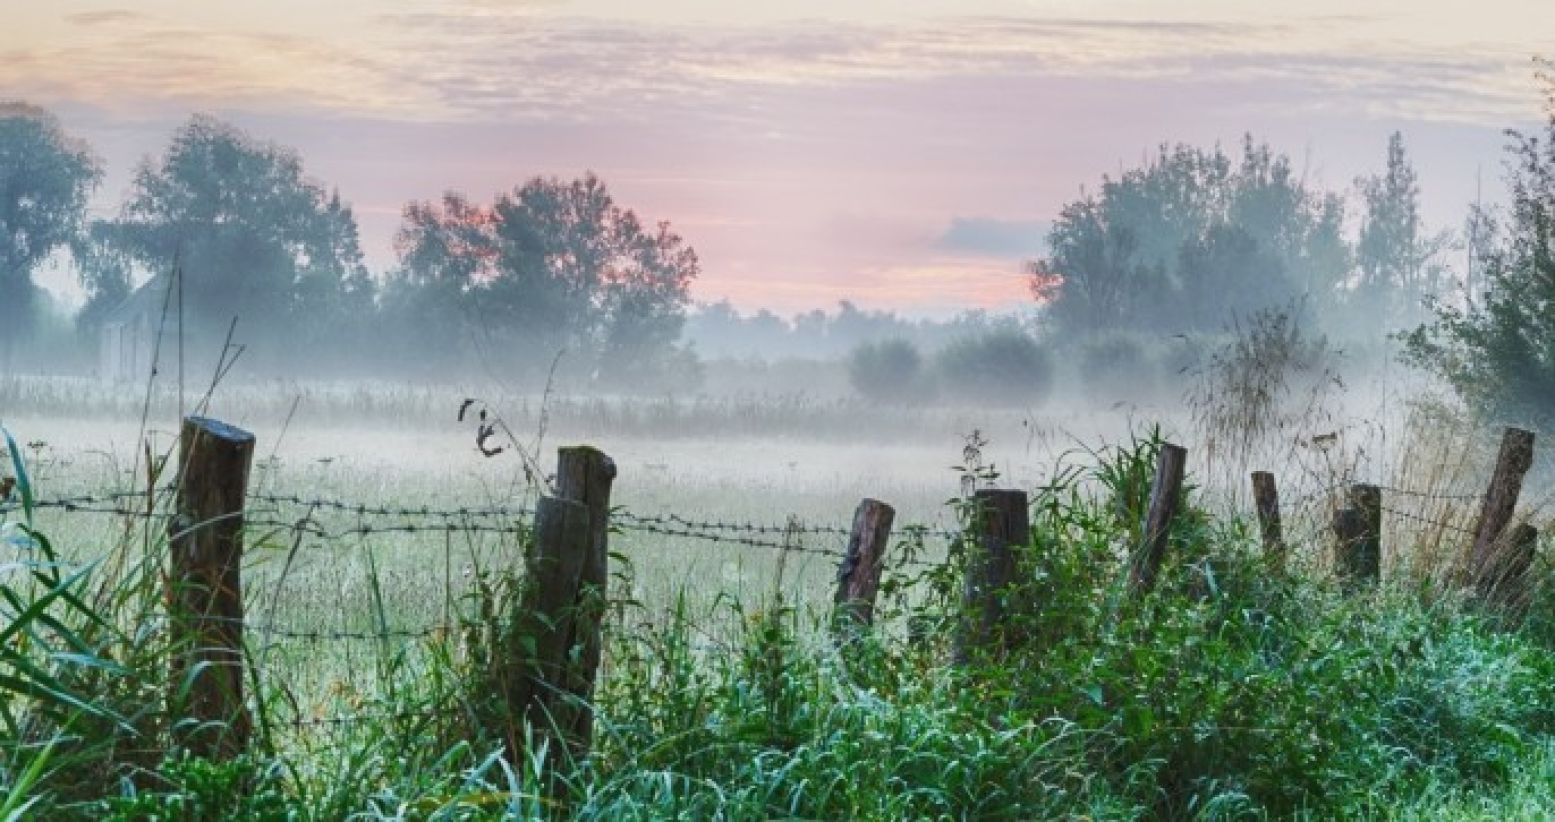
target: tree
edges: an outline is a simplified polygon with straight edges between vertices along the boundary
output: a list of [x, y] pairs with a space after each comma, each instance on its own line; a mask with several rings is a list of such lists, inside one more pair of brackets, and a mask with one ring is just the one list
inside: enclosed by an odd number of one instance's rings
[[1365, 208], [1355, 252], [1359, 280], [1356, 289], [1357, 309], [1397, 322], [1418, 322], [1426, 299], [1439, 293], [1444, 269], [1432, 261], [1449, 242], [1447, 235], [1427, 236], [1419, 212], [1420, 191], [1416, 172], [1408, 160], [1401, 133], [1395, 132], [1389, 138], [1385, 170], [1380, 174], [1362, 178], [1356, 182]]
[[857, 392], [868, 399], [883, 402], [901, 402], [923, 397], [927, 394], [922, 357], [917, 348], [906, 340], [891, 339], [878, 342], [865, 342], [854, 348], [848, 359], [848, 372], [850, 383]]
[[408, 304], [421, 306], [456, 336], [496, 350], [529, 352], [529, 365], [546, 365], [559, 350], [580, 354], [593, 370], [616, 379], [635, 379], [686, 362], [675, 346], [684, 323], [690, 284], [700, 271], [696, 252], [664, 222], [645, 227], [633, 211], [617, 206], [603, 182], [590, 173], [571, 182], [537, 177], [497, 198], [490, 208], [474, 205], [461, 195], [448, 193], [439, 204], [420, 202], [407, 205], [396, 244], [401, 262], [395, 289]]
[[1281, 303], [1308, 292], [1331, 294], [1349, 271], [1348, 249], [1342, 237], [1343, 211], [1341, 199], [1309, 190], [1292, 170], [1288, 159], [1247, 137], [1238, 164], [1218, 148], [1209, 152], [1185, 146], [1165, 147], [1146, 166], [1103, 179], [1101, 190], [1064, 206], [1049, 235], [1050, 256], [1029, 265], [1028, 278], [1033, 294], [1063, 331], [1077, 334], [1118, 327], [1160, 331], [1207, 330], [1221, 326], [1229, 315]]
[[354, 215], [338, 196], [304, 175], [301, 158], [290, 149], [254, 139], [237, 128], [207, 116], [196, 116], [175, 132], [167, 152], [157, 162], [145, 162], [135, 174], [130, 195], [118, 219], [96, 231], [111, 248], [155, 276], [180, 269], [189, 323], [213, 331], [238, 314], [273, 334], [275, 356], [309, 349], [316, 357], [350, 339], [344, 330], [367, 318], [373, 306], [373, 283], [363, 263]]
[[114, 224], [98, 220], [71, 240], [71, 255], [76, 267], [77, 279], [86, 295], [86, 301], [76, 316], [76, 328], [82, 332], [92, 332], [99, 328], [105, 316], [128, 297], [131, 292], [133, 277], [133, 262], [114, 236]]
[[1482, 253], [1483, 294], [1463, 308], [1436, 302], [1434, 322], [1421, 325], [1405, 336], [1405, 359], [1444, 378], [1463, 400], [1482, 412], [1513, 419], [1532, 421], [1545, 428], [1555, 423], [1555, 78], [1541, 71], [1546, 90], [1547, 113], [1543, 136], [1511, 131], [1509, 174], [1510, 203], [1501, 235]]
[[1255, 287], [1248, 281], [1255, 276], [1277, 281], [1284, 281], [1284, 265], [1281, 259], [1246, 230], [1235, 225], [1219, 224], [1209, 227], [1201, 237], [1189, 238], [1181, 248], [1177, 269], [1182, 291], [1199, 296], [1182, 304], [1177, 314], [1193, 328], [1205, 329], [1224, 321], [1227, 315], [1241, 316], [1262, 308], [1272, 295]]
[[956, 339], [939, 352], [937, 362], [940, 380], [944, 388], [964, 401], [1021, 404], [1040, 398], [1051, 386], [1054, 368], [1051, 356], [1028, 334], [1022, 330], [1003, 328]]
[[87, 198], [102, 178], [99, 164], [85, 144], [66, 135], [56, 118], [41, 109], [20, 103], [0, 103], [0, 368], [8, 368], [15, 345], [27, 334], [33, 315], [36, 288], [32, 279], [35, 269], [56, 250], [72, 241], [83, 222]]

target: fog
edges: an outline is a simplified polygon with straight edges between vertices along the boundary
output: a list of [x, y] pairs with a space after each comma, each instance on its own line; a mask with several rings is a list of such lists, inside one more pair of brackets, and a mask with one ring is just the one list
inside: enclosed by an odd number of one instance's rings
[[[1183, 438], [1313, 437], [1361, 419], [1398, 419], [1425, 398], [1502, 419], [1532, 419], [1543, 388], [1495, 395], [1461, 358], [1499, 345], [1475, 331], [1528, 254], [1527, 234], [1548, 169], [1536, 143], [1513, 143], [1506, 159], [1532, 162], [1462, 208], [1460, 225], [1430, 225], [1423, 219], [1421, 177], [1404, 132], [1379, 137], [1370, 172], [1338, 186], [1319, 183], [1285, 149], [1249, 134], [1233, 145], [1160, 142], [1131, 165], [1073, 172], [1077, 194], [1047, 220], [1001, 223], [1001, 245], [1039, 250], [1009, 268], [1028, 294], [1022, 305], [996, 310], [971, 308], [947, 285], [939, 312], [910, 312], [847, 299], [799, 313], [697, 297], [722, 276], [696, 253], [696, 236], [668, 213], [640, 213], [598, 175], [492, 177], [488, 198], [450, 190], [403, 204], [391, 266], [369, 268], [350, 194], [315, 176], [300, 152], [211, 115], [195, 114], [147, 152], [114, 209], [87, 210], [105, 174], [102, 159], [45, 107], [13, 103], [0, 110], [0, 139], [7, 190], [0, 355], [0, 415], [52, 431], [71, 418], [156, 421], [203, 408], [281, 433], [292, 423], [347, 429], [389, 425], [461, 437], [452, 409], [476, 397], [515, 424], [558, 436], [640, 441], [659, 439], [914, 442], [943, 455], [976, 430], [1023, 454], [1041, 439], [1106, 442], [1160, 421]], [[84, 299], [69, 306], [37, 283], [44, 267], [68, 269]], [[668, 459], [645, 452], [645, 466]]]

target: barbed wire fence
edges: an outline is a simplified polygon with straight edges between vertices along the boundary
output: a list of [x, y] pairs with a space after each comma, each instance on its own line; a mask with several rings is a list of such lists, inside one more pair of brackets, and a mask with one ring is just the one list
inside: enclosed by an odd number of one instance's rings
[[[351, 694], [344, 698], [306, 698], [285, 679], [296, 671], [267, 668], [277, 648], [314, 649], [346, 643], [374, 643], [382, 654], [403, 655], [427, 641], [456, 639], [469, 625], [456, 610], [456, 597], [469, 591], [453, 589], [449, 540], [491, 538], [505, 546], [509, 560], [521, 561], [524, 542], [532, 537], [536, 510], [529, 505], [410, 505], [258, 491], [246, 494], [241, 526], [250, 537], [287, 546], [287, 566], [272, 578], [276, 590], [252, 592], [261, 604], [268, 595], [271, 605], [243, 618], [202, 617], [211, 624], [229, 623], [243, 632], [256, 679], [278, 681], [292, 708], [289, 717], [270, 717], [275, 723], [296, 729], [344, 727], [355, 723], [421, 721], [459, 713], [460, 705], [425, 711], [402, 711], [394, 702]], [[441, 539], [442, 580], [437, 580], [430, 562], [419, 563], [421, 582], [443, 582], [441, 597], [429, 611], [442, 611], [439, 617], [389, 625], [380, 612], [370, 623], [322, 628], [319, 620], [276, 621], [276, 604], [297, 553], [337, 560], [333, 554], [313, 549], [346, 545], [371, 553], [381, 539]], [[856, 528], [794, 519], [779, 523], [690, 517], [672, 512], [642, 512], [617, 505], [609, 513], [610, 533], [672, 540], [719, 549], [811, 556], [845, 567]], [[1379, 494], [1378, 511], [1390, 528], [1449, 535], [1455, 539], [1478, 537], [1480, 510], [1495, 487], [1488, 491], [1371, 485]], [[204, 523], [182, 523], [174, 511], [177, 489], [170, 485], [143, 490], [84, 493], [30, 501], [31, 510], [69, 515], [95, 515], [147, 525], [168, 536]], [[1281, 501], [1287, 526], [1285, 543], [1317, 547], [1335, 545], [1335, 513], [1354, 505], [1354, 484], [1341, 482], [1315, 485]], [[951, 544], [963, 538], [961, 530], [914, 523], [896, 525], [897, 542], [912, 540]], [[886, 563], [895, 571], [936, 567], [944, 554], [911, 552]], [[0, 503], [0, 519], [13, 519], [24, 507], [15, 493]]]
[[[530, 539], [536, 510], [529, 505], [408, 505], [262, 491], [246, 494], [241, 523], [250, 544], [269, 544], [328, 563], [338, 558], [341, 548], [369, 550], [390, 547], [390, 540], [411, 538], [413, 548], [436, 554], [439, 566], [450, 562], [442, 540], [490, 537], [507, 544], [506, 559], [521, 561], [523, 540]], [[370, 643], [383, 655], [412, 653], [417, 643], [457, 639], [468, 626], [469, 615], [458, 613], [459, 598], [469, 593], [466, 587], [442, 592], [435, 617], [396, 625], [356, 613], [357, 625], [326, 627], [332, 621], [352, 622], [339, 606], [333, 620], [314, 618], [275, 620], [282, 587], [298, 569], [290, 568], [245, 581], [246, 595], [257, 607], [240, 619], [207, 614], [202, 622], [240, 627], [257, 680], [278, 683], [292, 707], [289, 717], [269, 717], [274, 724], [297, 729], [343, 727], [359, 723], [429, 719], [459, 712], [457, 707], [433, 712], [403, 712], [379, 700], [350, 700], [350, 711], [319, 711], [315, 703], [341, 701], [304, 697], [287, 681], [298, 676], [294, 664], [276, 670], [270, 663], [278, 650], [336, 649], [318, 657], [332, 658], [342, 643]], [[807, 522], [794, 518], [778, 523], [688, 517], [675, 513], [644, 513], [618, 506], [610, 511], [611, 532], [625, 537], [649, 537], [721, 550], [752, 551], [767, 556], [799, 555], [841, 565], [852, 529], [839, 525]], [[120, 526], [145, 525], [158, 540], [206, 523], [179, 523], [175, 510], [176, 486], [165, 485], [143, 490], [81, 493], [31, 500], [26, 508], [63, 517], [96, 516]], [[906, 524], [899, 527], [904, 539], [949, 541], [958, 538], [958, 532], [927, 525]], [[16, 494], [0, 504], [0, 520], [21, 516], [24, 504]], [[917, 553], [901, 558], [900, 568], [931, 567], [937, 563]], [[274, 565], [273, 555], [262, 559]]]

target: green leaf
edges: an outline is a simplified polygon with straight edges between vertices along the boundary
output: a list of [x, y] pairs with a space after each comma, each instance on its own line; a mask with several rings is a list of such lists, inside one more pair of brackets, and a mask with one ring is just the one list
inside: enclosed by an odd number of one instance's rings
[[3, 435], [12, 464], [15, 475], [17, 489], [21, 496], [24, 516], [26, 522], [30, 527], [33, 521], [34, 497], [29, 477], [20, 450], [10, 432], [0, 425], [0, 435]]

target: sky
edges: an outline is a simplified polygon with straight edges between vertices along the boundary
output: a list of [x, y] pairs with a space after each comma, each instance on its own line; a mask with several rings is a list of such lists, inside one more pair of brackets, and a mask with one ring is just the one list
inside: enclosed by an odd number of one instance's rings
[[[893, 0], [661, 0], [332, 0], [83, 2], [0, 0], [0, 99], [20, 99], [54, 110], [69, 132], [90, 142], [108, 169], [91, 211], [112, 216], [138, 162], [163, 150], [171, 131], [195, 112], [211, 113], [301, 153], [309, 176], [338, 189], [357, 212], [369, 265], [381, 273], [394, 265], [393, 239], [404, 203], [458, 190], [485, 202], [531, 177], [598, 172], [621, 202], [648, 220], [668, 220], [698, 251], [704, 264], [695, 299], [790, 312], [851, 301], [930, 317], [972, 307], [1002, 309], [1028, 301], [1020, 262], [1042, 252], [1045, 229], [1064, 205], [1168, 142], [1235, 146], [1247, 131], [1290, 155], [1310, 182], [1352, 192], [1356, 176], [1381, 167], [1388, 133], [1400, 129], [1420, 172], [1427, 221], [1456, 229], [1470, 201], [1499, 197], [1506, 127], [1529, 127], [1542, 116], [1532, 57], [1555, 54], [1555, 3], [1550, 0]], [[43, 283], [68, 300], [78, 296], [67, 270], [55, 265]]]

